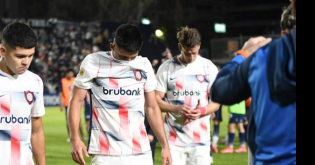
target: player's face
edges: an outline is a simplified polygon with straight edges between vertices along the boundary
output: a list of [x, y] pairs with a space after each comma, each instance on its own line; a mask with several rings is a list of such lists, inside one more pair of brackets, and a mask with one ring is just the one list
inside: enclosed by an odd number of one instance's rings
[[131, 61], [135, 59], [138, 55], [138, 52], [134, 53], [131, 53], [123, 49], [118, 47], [115, 43], [114, 43], [111, 44], [111, 49], [113, 52], [114, 58], [118, 60], [127, 61]]
[[14, 49], [7, 45], [2, 46], [1, 44], [0, 49], [0, 54], [2, 58], [1, 64], [0, 66], [2, 71], [3, 71], [11, 75], [16, 75], [23, 74], [29, 67], [33, 59], [34, 54], [35, 52], [35, 48], [27, 49], [22, 48], [20, 47], [16, 47], [16, 49]]
[[66, 78], [70, 79], [74, 77], [74, 73], [73, 72], [69, 72], [66, 74]]
[[187, 64], [192, 63], [196, 60], [199, 55], [200, 45], [195, 46], [191, 48], [184, 47], [180, 44], [179, 43], [179, 48], [181, 51], [182, 56], [181, 57], [182, 62]]

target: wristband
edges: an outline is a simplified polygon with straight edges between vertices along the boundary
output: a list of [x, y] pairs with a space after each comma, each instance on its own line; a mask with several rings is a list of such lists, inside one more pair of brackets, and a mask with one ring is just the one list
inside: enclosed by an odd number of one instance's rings
[[249, 56], [249, 53], [247, 51], [243, 50], [239, 50], [236, 54], [236, 55], [240, 55], [246, 58], [250, 57]]
[[205, 115], [207, 111], [208, 110], [204, 107], [198, 107], [196, 108], [200, 111], [201, 115]]

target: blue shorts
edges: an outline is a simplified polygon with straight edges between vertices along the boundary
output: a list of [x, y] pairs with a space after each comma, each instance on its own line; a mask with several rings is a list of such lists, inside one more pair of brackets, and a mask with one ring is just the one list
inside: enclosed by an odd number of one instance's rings
[[246, 115], [247, 114], [238, 114], [230, 113], [230, 121], [229, 122], [230, 124], [243, 123], [249, 120], [247, 118]]
[[217, 121], [222, 122], [223, 121], [222, 114], [222, 106], [220, 106], [220, 107], [215, 113], [215, 119], [214, 117], [213, 121]]

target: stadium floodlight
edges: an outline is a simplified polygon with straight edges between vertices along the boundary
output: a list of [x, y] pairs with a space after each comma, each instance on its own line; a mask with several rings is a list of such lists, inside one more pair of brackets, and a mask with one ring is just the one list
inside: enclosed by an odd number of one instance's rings
[[226, 33], [226, 24], [224, 23], [215, 23], [214, 25], [214, 29], [216, 33]]
[[155, 32], [156, 37], [161, 38], [163, 38], [164, 34], [165, 33], [161, 30], [159, 29], [158, 28]]
[[142, 24], [146, 25], [150, 25], [151, 23], [151, 21], [147, 18], [142, 18]]

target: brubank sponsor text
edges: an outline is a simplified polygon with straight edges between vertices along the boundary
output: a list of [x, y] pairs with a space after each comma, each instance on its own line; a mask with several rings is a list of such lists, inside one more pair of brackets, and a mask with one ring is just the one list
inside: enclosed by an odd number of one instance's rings
[[11, 116], [7, 117], [0, 117], [0, 124], [5, 123], [9, 124], [11, 123], [16, 124], [14, 123], [25, 124], [29, 124], [31, 121], [30, 116], [26, 117], [17, 117], [12, 114]]
[[126, 90], [121, 87], [118, 89], [108, 89], [104, 87], [103, 88], [103, 93], [106, 95], [120, 95], [124, 96], [122, 95], [133, 96], [139, 96], [141, 95], [141, 91], [140, 88], [139, 88], [135, 90], [129, 90], [131, 89]]

